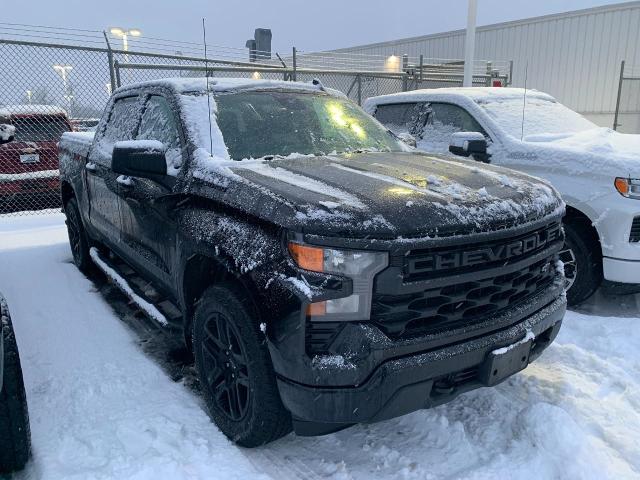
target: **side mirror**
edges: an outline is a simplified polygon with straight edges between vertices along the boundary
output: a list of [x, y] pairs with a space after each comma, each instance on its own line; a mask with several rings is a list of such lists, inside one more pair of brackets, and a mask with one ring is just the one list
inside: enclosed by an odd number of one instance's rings
[[166, 148], [161, 142], [154, 140], [132, 140], [130, 141], [120, 141], [115, 143], [112, 155], [112, 170], [116, 173], [129, 176], [154, 179], [153, 178], [166, 175], [167, 171], [165, 152]]
[[15, 136], [15, 126], [8, 124], [0, 124], [0, 144], [8, 143], [14, 140]]
[[458, 132], [453, 134], [452, 134], [449, 147], [450, 152], [456, 155], [467, 157], [471, 156], [476, 160], [488, 163], [489, 159], [489, 156], [487, 152], [487, 142], [485, 136], [478, 132]]
[[400, 140], [406, 144], [410, 146], [415, 148], [417, 146], [417, 142], [416, 139], [411, 133], [407, 132], [402, 132], [397, 135]]

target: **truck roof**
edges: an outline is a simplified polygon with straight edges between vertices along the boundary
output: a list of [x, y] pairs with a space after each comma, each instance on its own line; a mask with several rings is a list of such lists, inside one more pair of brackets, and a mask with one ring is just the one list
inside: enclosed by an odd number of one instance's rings
[[[246, 78], [226, 78], [210, 77], [208, 84], [209, 91], [214, 92], [223, 92], [239, 90], [262, 89], [275, 89], [298, 90], [313, 92], [317, 92], [323, 90], [333, 95], [344, 97], [342, 93], [332, 89], [324, 88], [320, 84], [316, 85], [310, 82], [295, 82], [279, 80], [269, 80]], [[123, 92], [132, 89], [138, 89], [146, 87], [163, 87], [168, 88], [178, 93], [207, 92], [207, 80], [203, 77], [197, 77], [191, 78], [179, 77], [177, 78], [169, 78], [140, 82], [123, 86], [117, 89], [114, 93]]]
[[[365, 110], [370, 113], [375, 106], [383, 104], [418, 101], [423, 101], [427, 99], [437, 99], [443, 101], [462, 98], [469, 99], [478, 103], [488, 103], [494, 101], [500, 101], [514, 99], [522, 99], [525, 93], [525, 89], [521, 88], [503, 87], [450, 87], [446, 88], [423, 89], [373, 97], [366, 100], [364, 106]], [[552, 96], [534, 89], [526, 89], [526, 95], [530, 98], [536, 98], [553, 102], [557, 101]]]
[[21, 105], [12, 105], [0, 106], [0, 117], [5, 116], [21, 116], [44, 115], [62, 115], [67, 116], [67, 111], [57, 105], [31, 104], [25, 104]]

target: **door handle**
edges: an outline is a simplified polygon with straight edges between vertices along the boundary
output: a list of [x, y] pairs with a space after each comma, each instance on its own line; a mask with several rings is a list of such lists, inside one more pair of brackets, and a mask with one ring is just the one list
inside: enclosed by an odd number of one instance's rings
[[123, 175], [121, 175], [116, 178], [116, 182], [120, 185], [127, 188], [130, 188], [134, 186], [134, 182], [133, 178]]
[[97, 169], [97, 165], [92, 162], [87, 162], [85, 165], [85, 169], [90, 172], [95, 172]]

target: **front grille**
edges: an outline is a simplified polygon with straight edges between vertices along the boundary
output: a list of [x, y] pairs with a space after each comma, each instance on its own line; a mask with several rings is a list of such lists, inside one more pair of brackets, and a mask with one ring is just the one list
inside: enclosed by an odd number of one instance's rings
[[553, 255], [510, 273], [429, 289], [417, 293], [398, 295], [375, 295], [372, 304], [372, 320], [388, 335], [395, 338], [400, 337], [404, 338], [432, 333], [445, 329], [456, 328], [485, 319], [488, 315], [496, 316], [516, 306], [551, 286], [556, 276], [555, 262], [558, 256]]
[[632, 224], [631, 229], [629, 242], [640, 242], [640, 217], [635, 217]]

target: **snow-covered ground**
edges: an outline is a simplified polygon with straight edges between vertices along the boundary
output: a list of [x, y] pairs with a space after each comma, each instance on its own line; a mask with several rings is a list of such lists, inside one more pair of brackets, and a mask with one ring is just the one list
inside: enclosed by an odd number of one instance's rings
[[289, 436], [267, 447], [251, 450], [235, 447], [209, 422], [188, 367], [173, 359], [170, 347], [145, 345], [149, 339], [136, 330], [124, 298], [85, 278], [72, 263], [61, 214], [24, 217], [0, 217], [0, 289], [9, 301], [21, 353], [31, 417], [34, 459], [16, 479], [91, 479], [310, 478], [353, 479], [389, 478], [416, 479], [498, 478], [523, 479], [640, 478], [640, 297], [597, 298], [577, 312], [568, 312], [558, 339], [535, 364], [498, 387], [470, 392], [450, 404], [374, 425], [358, 426], [326, 437], [312, 438]]

